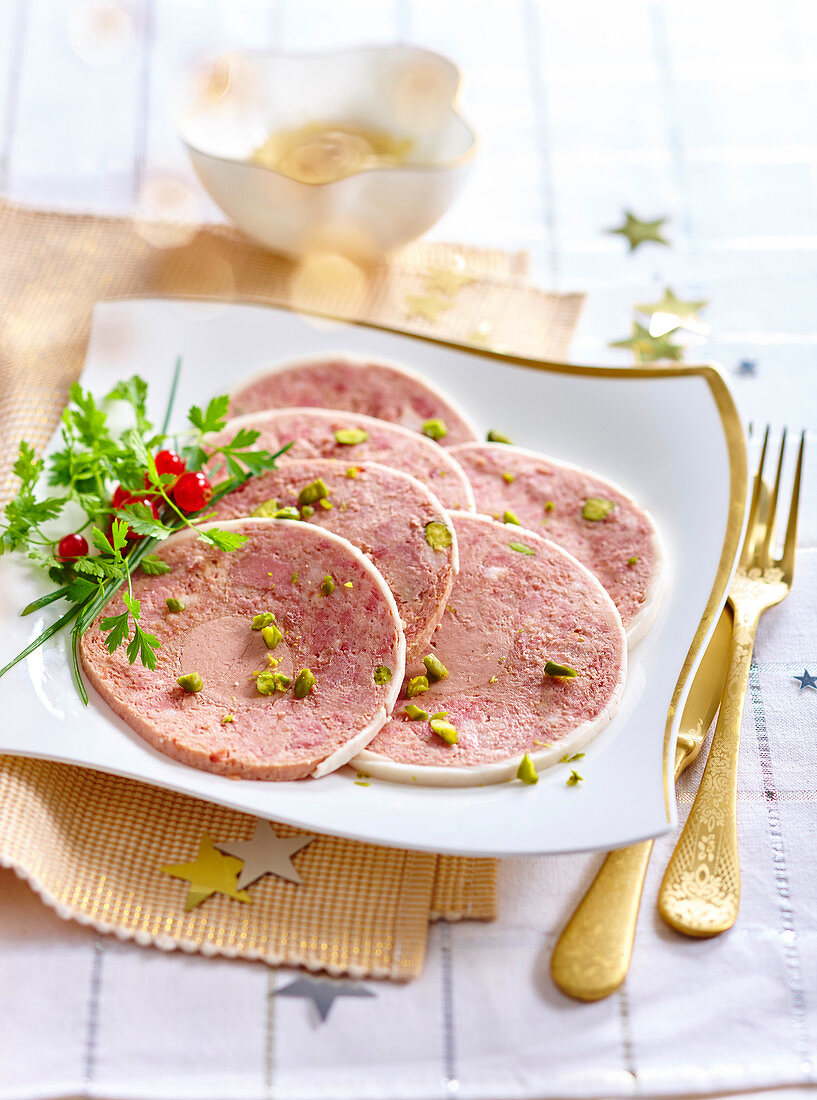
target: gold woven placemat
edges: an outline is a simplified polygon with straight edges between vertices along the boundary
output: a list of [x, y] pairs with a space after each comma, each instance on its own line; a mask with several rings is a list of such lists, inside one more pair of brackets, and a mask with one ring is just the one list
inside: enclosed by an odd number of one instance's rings
[[[408, 852], [322, 836], [297, 855], [302, 886], [269, 876], [253, 886], [251, 906], [216, 895], [190, 913], [184, 913], [185, 884], [160, 873], [159, 866], [194, 859], [202, 832], [219, 841], [249, 838], [254, 822], [248, 815], [141, 783], [49, 761], [0, 757], [0, 863], [13, 868], [62, 915], [141, 943], [249, 958], [361, 977], [413, 978], [421, 971], [429, 919], [494, 918], [496, 861]], [[418, 244], [364, 273], [327, 259], [304, 269], [264, 251], [227, 226], [187, 228], [137, 224], [130, 219], [38, 211], [0, 201], [0, 500], [13, 489], [10, 467], [20, 437], [42, 448], [56, 425], [70, 385], [79, 375], [87, 344], [93, 305], [99, 300], [136, 296], [211, 297], [315, 309], [343, 318], [372, 321], [549, 358], [565, 358], [581, 304], [581, 295], [549, 295], [524, 282], [524, 257], [445, 244]], [[415, 313], [427, 295], [428, 273], [442, 270], [468, 274], [472, 280], [446, 298], [436, 320]], [[299, 832], [277, 824], [281, 836]]]

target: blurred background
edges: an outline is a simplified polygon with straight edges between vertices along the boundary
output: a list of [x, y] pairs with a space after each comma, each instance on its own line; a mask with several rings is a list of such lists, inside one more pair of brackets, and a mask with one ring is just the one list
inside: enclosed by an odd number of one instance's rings
[[[4, 0], [0, 5], [0, 193], [24, 203], [210, 221], [224, 220], [196, 178], [176, 131], [179, 115], [207, 86], [216, 56], [231, 49], [327, 50], [362, 44], [412, 42], [447, 54], [464, 71], [463, 112], [480, 138], [479, 153], [466, 189], [429, 235], [436, 239], [530, 251], [532, 276], [547, 289], [585, 291], [589, 294], [571, 356], [578, 361], [628, 362], [629, 352], [607, 346], [630, 335], [634, 303], [656, 301], [668, 285], [682, 299], [707, 300], [700, 331], [685, 334], [686, 359], [717, 358], [734, 377], [742, 410], [748, 419], [765, 417], [769, 395], [782, 386], [799, 389], [805, 424], [817, 422], [817, 387], [811, 384], [817, 347], [815, 311], [817, 284], [817, 7], [812, 0], [616, 0], [472, 0], [199, 0]], [[662, 229], [672, 247], [648, 244], [631, 254], [624, 239], [606, 231], [621, 224], [625, 209], [646, 220], [668, 218]]]

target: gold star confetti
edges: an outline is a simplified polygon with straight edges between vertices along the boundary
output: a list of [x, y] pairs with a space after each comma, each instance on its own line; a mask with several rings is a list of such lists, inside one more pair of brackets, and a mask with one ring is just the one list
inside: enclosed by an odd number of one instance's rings
[[625, 236], [628, 242], [631, 253], [643, 243], [652, 242], [669, 246], [670, 242], [662, 236], [660, 230], [668, 219], [664, 217], [651, 221], [643, 221], [634, 216], [630, 211], [625, 211], [625, 221], [623, 225], [615, 228], [609, 229], [607, 233]]
[[660, 313], [670, 315], [681, 321], [690, 320], [699, 321], [698, 313], [709, 304], [707, 300], [683, 300], [677, 297], [671, 288], [666, 287], [662, 297], [658, 302], [638, 304], [633, 307], [640, 313], [651, 316]]
[[278, 836], [269, 822], [257, 820], [254, 834], [249, 840], [224, 842], [217, 845], [220, 850], [243, 861], [243, 866], [237, 884], [239, 889], [249, 886], [265, 875], [272, 874], [297, 884], [302, 882], [301, 876], [291, 861], [291, 857], [314, 840], [315, 836], [299, 836], [284, 838]]
[[611, 342], [609, 347], [626, 348], [631, 350], [636, 363], [648, 363], [663, 360], [673, 360], [677, 361], [683, 359], [684, 348], [671, 340], [672, 333], [665, 333], [660, 336], [654, 336], [642, 325], [634, 320], [632, 335], [627, 339]]
[[435, 293], [408, 295], [406, 299], [408, 306], [407, 316], [423, 318], [435, 324], [442, 313], [451, 308], [452, 303], [436, 294]]
[[238, 889], [237, 878], [242, 866], [242, 860], [223, 854], [216, 849], [210, 837], [205, 833], [201, 838], [198, 854], [194, 861], [175, 865], [168, 865], [161, 868], [162, 873], [185, 880], [191, 885], [185, 903], [185, 911], [191, 910], [215, 893], [221, 893], [238, 901], [247, 902], [252, 901], [246, 891]]
[[455, 296], [461, 288], [475, 281], [473, 277], [463, 270], [456, 270], [452, 268], [440, 268], [429, 271], [425, 284], [427, 292], [436, 292], [449, 297]]

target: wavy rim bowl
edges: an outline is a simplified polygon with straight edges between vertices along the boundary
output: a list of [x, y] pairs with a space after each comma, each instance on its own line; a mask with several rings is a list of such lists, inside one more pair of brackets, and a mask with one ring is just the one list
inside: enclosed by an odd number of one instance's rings
[[[278, 178], [310, 188], [329, 188], [354, 177], [391, 171], [416, 173], [446, 170], [466, 164], [474, 158], [478, 147], [477, 135], [460, 110], [460, 98], [463, 80], [462, 71], [451, 59], [435, 51], [416, 46], [393, 44], [343, 48], [338, 50], [311, 51], [259, 50], [235, 50], [222, 54], [215, 60], [210, 87], [218, 86], [219, 90], [204, 102], [200, 102], [184, 111], [178, 125], [178, 134], [189, 153], [227, 163], [244, 165], [270, 173]], [[435, 63], [449, 69], [455, 81], [448, 105], [447, 117], [456, 119], [470, 139], [468, 147], [458, 154], [443, 159], [359, 168], [335, 180], [320, 182], [299, 180], [270, 166], [251, 159], [249, 155], [233, 156], [218, 153], [206, 148], [189, 136], [189, 125], [225, 100], [233, 85], [233, 69], [238, 61], [272, 61], [279, 59], [290, 61], [319, 62], [324, 59], [355, 55], [389, 54], [390, 53], [412, 54], [431, 59]]]

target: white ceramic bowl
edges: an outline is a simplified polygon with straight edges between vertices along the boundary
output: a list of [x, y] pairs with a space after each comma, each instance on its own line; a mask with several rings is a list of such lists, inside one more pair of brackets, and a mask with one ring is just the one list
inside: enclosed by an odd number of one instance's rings
[[[356, 259], [367, 259], [402, 245], [421, 235], [444, 214], [463, 184], [477, 144], [474, 134], [455, 107], [461, 74], [452, 62], [433, 52], [407, 45], [346, 50], [318, 55], [270, 53], [234, 53], [222, 59], [217, 67], [218, 83], [205, 100], [186, 115], [179, 129], [198, 175], [211, 197], [242, 230], [265, 246], [294, 257], [321, 251], [337, 251]], [[299, 127], [314, 121], [352, 123], [412, 142], [407, 160], [398, 166], [369, 168], [329, 183], [304, 183], [250, 160], [252, 154], [274, 131]]]

